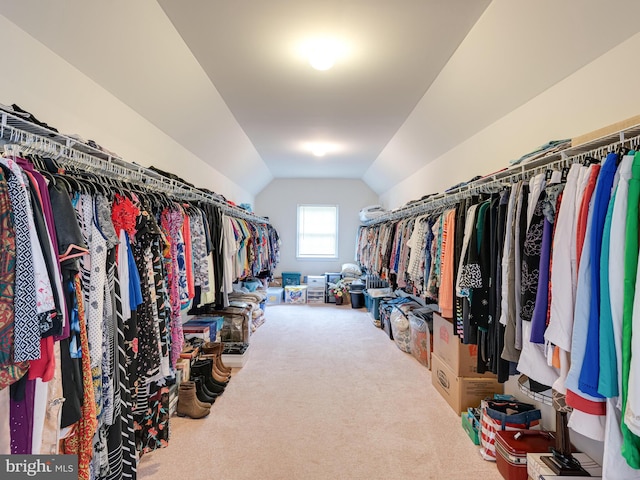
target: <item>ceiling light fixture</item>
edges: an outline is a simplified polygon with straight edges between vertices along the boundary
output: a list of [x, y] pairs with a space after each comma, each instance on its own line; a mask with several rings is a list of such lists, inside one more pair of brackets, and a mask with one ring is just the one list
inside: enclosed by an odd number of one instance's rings
[[305, 57], [313, 68], [320, 71], [325, 71], [332, 68], [337, 60], [345, 55], [345, 46], [340, 42], [334, 39], [324, 38], [318, 38], [305, 43], [303, 47], [303, 52]]
[[330, 153], [334, 153], [340, 150], [339, 146], [333, 143], [325, 142], [307, 142], [301, 145], [302, 148], [316, 157], [323, 157]]
[[327, 154], [327, 150], [326, 146], [318, 145], [317, 145], [313, 147], [311, 151], [314, 156], [319, 157], [323, 157]]
[[312, 67], [317, 70], [322, 71], [328, 70], [334, 66], [336, 58], [335, 50], [330, 44], [318, 44], [314, 46], [309, 55], [309, 62]]

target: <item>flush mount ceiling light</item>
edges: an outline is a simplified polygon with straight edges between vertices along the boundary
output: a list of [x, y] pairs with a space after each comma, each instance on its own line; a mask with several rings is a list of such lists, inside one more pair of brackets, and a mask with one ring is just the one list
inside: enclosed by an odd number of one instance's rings
[[314, 156], [319, 157], [323, 157], [327, 154], [327, 150], [326, 146], [321, 145], [317, 145], [312, 148], [311, 152]]
[[302, 50], [303, 55], [314, 69], [321, 71], [329, 70], [335, 65], [336, 61], [342, 58], [346, 55], [346, 48], [343, 42], [332, 38], [316, 38], [303, 43]]
[[310, 142], [303, 145], [304, 150], [308, 151], [313, 155], [317, 157], [324, 157], [329, 153], [333, 153], [339, 150], [337, 146], [333, 144], [326, 142]]

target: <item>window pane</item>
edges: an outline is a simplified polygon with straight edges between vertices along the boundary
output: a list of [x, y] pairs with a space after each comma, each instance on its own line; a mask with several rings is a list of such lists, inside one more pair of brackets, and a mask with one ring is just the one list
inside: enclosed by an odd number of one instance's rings
[[298, 256], [315, 257], [337, 257], [337, 206], [315, 205], [298, 205]]

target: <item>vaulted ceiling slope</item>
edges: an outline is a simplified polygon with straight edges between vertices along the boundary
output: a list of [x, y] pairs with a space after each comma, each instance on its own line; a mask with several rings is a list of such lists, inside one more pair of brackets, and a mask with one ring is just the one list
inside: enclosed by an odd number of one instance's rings
[[[506, 0], [249, 0], [151, 0], [91, 2], [80, 0], [3, 0], [0, 13], [224, 175], [255, 195], [274, 178], [363, 178], [377, 193], [384, 193], [406, 177], [636, 33], [640, 3], [635, 0], [540, 0], [533, 2]], [[348, 43], [350, 53], [331, 70], [322, 73], [309, 68], [298, 52], [299, 43], [316, 35], [336, 35]], [[320, 159], [313, 156], [303, 147], [317, 141], [330, 141], [336, 149]]]

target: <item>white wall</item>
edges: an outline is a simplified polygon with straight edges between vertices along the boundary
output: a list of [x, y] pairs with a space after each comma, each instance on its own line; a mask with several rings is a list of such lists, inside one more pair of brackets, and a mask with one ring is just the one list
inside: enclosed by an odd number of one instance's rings
[[7, 47], [3, 54], [3, 68], [0, 77], [0, 103], [7, 104], [15, 103], [32, 113], [35, 117], [58, 129], [62, 133], [75, 133], [92, 140], [121, 156], [125, 161], [134, 162], [147, 167], [152, 165], [175, 174], [196, 186], [208, 188], [238, 203], [253, 203], [253, 196], [179, 144], [99, 85], [5, 18], [0, 15], [0, 42]]
[[[299, 272], [303, 275], [316, 275], [340, 270], [342, 263], [353, 263], [357, 229], [360, 224], [358, 214], [361, 208], [378, 202], [378, 196], [361, 180], [336, 179], [275, 179], [265, 189], [256, 196], [256, 205], [254, 209], [258, 215], [267, 216], [278, 231], [281, 239], [281, 261], [276, 272], [289, 271]], [[296, 259], [296, 229], [298, 204], [335, 204], [339, 206], [339, 259], [330, 261], [308, 259], [302, 260]]]
[[640, 96], [636, 95], [637, 87], [636, 79], [640, 72], [640, 65], [629, 60], [635, 56], [640, 49], [640, 33], [632, 37], [499, 120], [420, 169], [414, 174], [381, 195], [381, 200], [386, 208], [393, 208], [429, 193], [441, 192], [450, 186], [469, 179], [476, 175], [488, 174], [509, 165], [509, 160], [517, 158], [552, 139], [571, 138], [600, 128], [640, 113]]

